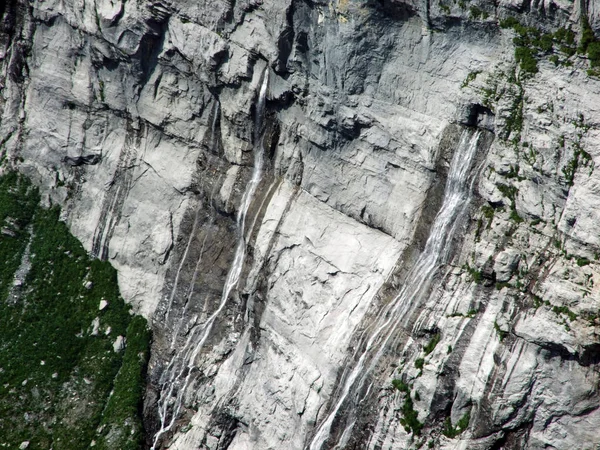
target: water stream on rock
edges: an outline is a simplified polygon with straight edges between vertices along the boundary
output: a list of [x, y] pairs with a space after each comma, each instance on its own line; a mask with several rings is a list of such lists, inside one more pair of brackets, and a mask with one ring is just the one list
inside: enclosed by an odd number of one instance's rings
[[[161, 388], [158, 403], [158, 412], [160, 420], [160, 428], [154, 437], [152, 450], [155, 449], [162, 435], [171, 430], [180, 413], [183, 403], [183, 398], [194, 373], [195, 363], [196, 358], [203, 347], [212, 330], [214, 323], [225, 307], [230, 294], [239, 281], [245, 259], [247, 247], [247, 241], [244, 233], [247, 214], [249, 208], [263, 175], [264, 157], [263, 136], [262, 132], [269, 79], [268, 67], [264, 73], [259, 93], [255, 114], [253, 151], [254, 149], [254, 162], [252, 175], [243, 195], [236, 219], [236, 223], [239, 235], [232, 264], [228, 272], [218, 307], [208, 318], [205, 322], [194, 327], [189, 333], [184, 346], [176, 352], [161, 376], [160, 383]], [[192, 282], [196, 278], [195, 273]], [[213, 124], [217, 122], [215, 118]]]
[[334, 394], [335, 401], [328, 415], [318, 428], [309, 446], [309, 450], [321, 450], [330, 437], [332, 425], [341, 408], [348, 402], [353, 402], [349, 408], [351, 415], [338, 443], [334, 448], [344, 448], [351, 436], [355, 421], [355, 412], [360, 402], [367, 396], [372, 386], [367, 387], [367, 393], [362, 396], [366, 383], [388, 346], [389, 341], [402, 326], [406, 327], [411, 314], [423, 295], [428, 291], [429, 284], [440, 267], [448, 262], [451, 251], [451, 242], [465, 215], [471, 200], [474, 180], [468, 180], [481, 132], [464, 129], [451, 163], [445, 190], [442, 206], [435, 219], [424, 249], [414, 266], [407, 275], [406, 282], [396, 297], [379, 313], [371, 327], [371, 334], [364, 346], [359, 346], [352, 359], [356, 363], [346, 367], [337, 390]]

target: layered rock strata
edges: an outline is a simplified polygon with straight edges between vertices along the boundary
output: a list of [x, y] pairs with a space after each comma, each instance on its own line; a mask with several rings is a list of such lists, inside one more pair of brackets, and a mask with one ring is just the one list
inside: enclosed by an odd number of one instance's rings
[[[407, 276], [423, 250], [442, 203], [448, 170], [465, 127], [483, 133], [472, 174], [473, 201], [452, 242], [449, 256], [430, 279], [430, 289], [406, 317], [369, 378], [371, 389], [361, 393], [361, 404], [340, 407], [320, 448], [410, 448], [425, 444], [435, 448], [586, 448], [596, 444], [598, 425], [597, 256], [600, 252], [597, 171], [600, 85], [585, 54], [570, 51], [599, 26], [596, 2], [498, 2], [308, 1], [50, 2], [9, 2], [2, 10], [0, 136], [5, 164], [14, 166], [38, 183], [48, 203], [61, 203], [65, 222], [93, 255], [110, 261], [118, 269], [121, 293], [141, 312], [154, 320], [154, 340], [145, 410], [148, 445], [156, 448], [307, 449], [337, 404], [346, 372], [369, 337], [379, 314], [412, 279]], [[498, 26], [509, 17], [532, 29], [536, 73], [512, 42], [522, 29]], [[257, 140], [265, 151], [264, 169], [245, 216], [244, 229], [236, 219], [254, 171]], [[239, 280], [227, 296], [226, 283], [242, 236], [245, 251]], [[264, 118], [258, 127], [260, 87], [268, 77]], [[542, 35], [572, 29], [576, 43], [560, 42], [557, 33], [542, 42]], [[170, 386], [168, 374], [184, 348], [190, 350]]]

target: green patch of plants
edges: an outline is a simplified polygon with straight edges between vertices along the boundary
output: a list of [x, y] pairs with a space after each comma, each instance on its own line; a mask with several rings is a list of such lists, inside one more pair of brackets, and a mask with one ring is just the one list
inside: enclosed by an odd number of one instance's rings
[[463, 88], [467, 87], [472, 81], [474, 81], [481, 72], [482, 71], [474, 71], [469, 73], [463, 82], [461, 86]]
[[506, 120], [505, 127], [505, 136], [507, 140], [512, 136], [512, 140], [515, 144], [520, 141], [523, 128], [523, 122], [524, 118], [523, 114], [524, 104], [524, 91], [521, 85], [517, 85], [518, 91], [515, 95], [510, 109], [510, 113]]
[[[110, 448], [141, 449], [140, 405], [143, 373], [149, 338], [144, 318], [130, 316], [130, 309], [119, 295], [115, 270], [106, 262], [91, 260], [81, 245], [69, 232], [65, 224], [59, 221], [59, 208], [45, 210], [38, 206], [39, 195], [29, 182], [18, 174], [8, 173], [0, 178], [0, 218], [12, 229], [11, 234], [0, 234], [1, 287], [0, 316], [0, 422], [0, 446], [16, 448], [27, 439], [32, 448], [76, 449], [87, 448], [92, 440], [100, 443], [103, 435], [97, 431], [102, 423], [105, 432], [113, 430]], [[28, 245], [29, 269], [17, 289], [13, 285], [13, 277], [22, 260]], [[113, 345], [118, 336], [126, 337], [127, 344], [124, 352], [115, 351]], [[113, 437], [119, 433], [124, 436], [122, 441]], [[24, 414], [32, 420], [23, 420]]]
[[573, 156], [566, 165], [562, 169], [563, 175], [568, 186], [573, 186], [575, 174], [580, 166], [586, 167], [590, 167], [590, 175], [593, 168], [593, 164], [591, 155], [582, 148], [578, 141], [573, 144]]
[[575, 321], [577, 319], [577, 315], [567, 307], [565, 306], [553, 306], [552, 309], [553, 312], [558, 315], [564, 314], [564, 315], [568, 316], [571, 321]]
[[423, 347], [425, 355], [428, 355], [433, 352], [433, 351], [441, 339], [441, 335], [437, 332], [431, 339], [428, 343], [428, 344]]
[[140, 448], [143, 442], [143, 428], [141, 416], [144, 381], [143, 375], [145, 371], [149, 355], [150, 335], [145, 318], [135, 315], [127, 327], [127, 343], [121, 367], [114, 380], [114, 388], [109, 398], [102, 416], [101, 425], [103, 432], [97, 441], [97, 448], [109, 450], [116, 448], [127, 450], [136, 450]]
[[465, 263], [465, 264], [463, 268], [468, 272], [471, 277], [472, 281], [476, 283], [476, 284], [480, 284], [483, 280], [483, 276], [481, 272], [474, 268], [471, 268], [468, 263]]
[[445, 436], [451, 439], [455, 438], [459, 435], [468, 427], [470, 420], [470, 412], [466, 412], [459, 420], [455, 426], [452, 425], [451, 418], [449, 417], [446, 418], [442, 432]]
[[600, 42], [596, 37], [593, 30], [590, 25], [587, 15], [584, 13], [581, 17], [582, 36], [577, 51], [583, 54], [587, 54], [590, 64], [590, 69], [588, 70], [588, 74], [594, 76], [598, 76], [598, 70], [600, 67]]
[[416, 369], [422, 370], [424, 366], [424, 358], [418, 358], [417, 360], [416, 358], [414, 365]]
[[520, 216], [516, 210], [515, 199], [518, 190], [515, 186], [502, 183], [496, 183], [497, 188], [503, 195], [509, 199], [511, 212], [510, 213], [509, 218], [517, 224], [524, 222], [524, 219]]
[[501, 28], [512, 28], [516, 35], [512, 42], [515, 44], [515, 59], [520, 66], [522, 72], [527, 76], [533, 75], [539, 71], [538, 64], [538, 59], [550, 54], [549, 59], [556, 65], [571, 65], [567, 59], [561, 60], [556, 53], [555, 47], [568, 58], [576, 53], [575, 41], [575, 33], [569, 28], [560, 28], [554, 33], [544, 33], [537, 28], [525, 26], [512, 16], [500, 22]]
[[393, 387], [398, 390], [406, 393], [410, 392], [410, 387], [403, 381], [399, 379], [393, 379], [392, 382]]
[[489, 16], [489, 14], [485, 11], [475, 6], [471, 6], [469, 10], [470, 16], [472, 19], [476, 20], [483, 19], [481, 20], [486, 20]]
[[524, 219], [519, 215], [515, 209], [513, 209], [510, 214], [509, 217], [511, 220], [518, 224], [524, 222]]
[[481, 209], [485, 218], [489, 220], [490, 222], [494, 219], [495, 210], [492, 206], [488, 204], [484, 204]]
[[21, 258], [29, 240], [29, 234], [28, 230], [39, 199], [37, 191], [28, 180], [16, 173], [10, 172], [0, 178], [0, 292], [1, 298], [5, 299], [13, 282], [13, 276], [21, 262]]
[[476, 242], [479, 242], [483, 228], [483, 220], [480, 218], [478, 218], [475, 232], [475, 236]]
[[589, 265], [591, 262], [589, 259], [585, 258], [577, 258], [576, 263], [580, 267]]
[[500, 192], [512, 202], [514, 202], [515, 198], [516, 193], [517, 195], [518, 190], [515, 186], [511, 185], [507, 185], [502, 183], [496, 183], [496, 186]]
[[494, 328], [499, 337], [500, 342], [501, 342], [507, 337], [508, 333], [507, 331], [502, 330], [496, 321], [494, 323]]
[[524, 177], [520, 176], [519, 175], [520, 167], [517, 163], [515, 166], [510, 165], [510, 169], [509, 171], [505, 176], [506, 178], [511, 179], [515, 178], [519, 180], [520, 181], [524, 180]]
[[500, 291], [501, 290], [505, 288], [510, 286], [511, 285], [507, 282], [496, 282], [495, 285], [495, 289]]
[[531, 220], [530, 225], [532, 226], [536, 226], [543, 222], [544, 221], [540, 218], [535, 218]]
[[536, 56], [535, 50], [529, 47], [521, 46], [517, 46], [515, 50], [515, 60], [520, 64], [521, 70], [527, 73], [534, 74], [539, 71]]
[[416, 436], [420, 435], [424, 425], [418, 419], [418, 412], [414, 409], [414, 405], [411, 396], [411, 390], [407, 383], [395, 378], [392, 382], [394, 388], [405, 394], [404, 401], [401, 409], [402, 417], [400, 421], [407, 433], [412, 433]]

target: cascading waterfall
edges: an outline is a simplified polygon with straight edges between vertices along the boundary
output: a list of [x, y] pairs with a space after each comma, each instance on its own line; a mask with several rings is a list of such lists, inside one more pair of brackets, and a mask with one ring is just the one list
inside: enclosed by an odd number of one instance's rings
[[[160, 422], [160, 428], [155, 435], [152, 448], [154, 450], [162, 435], [171, 430], [180, 413], [183, 403], [183, 397], [193, 376], [196, 358], [203, 347], [212, 330], [214, 323], [225, 307], [230, 294], [239, 281], [245, 259], [247, 247], [247, 241], [244, 233], [247, 214], [249, 208], [263, 175], [264, 157], [263, 136], [262, 132], [269, 79], [268, 68], [265, 68], [256, 106], [253, 143], [254, 163], [252, 175], [243, 195], [236, 219], [236, 223], [239, 235], [232, 264], [228, 272], [218, 307], [208, 318], [205, 322], [194, 327], [189, 333], [184, 346], [174, 355], [163, 373], [159, 382], [161, 387], [160, 396], [158, 402], [158, 411]], [[198, 266], [191, 281], [195, 282]], [[177, 326], [177, 334], [181, 330], [181, 326]], [[217, 121], [213, 118], [213, 125]]]
[[[165, 321], [168, 320], [172, 310], [173, 301], [177, 291], [181, 272], [185, 263], [198, 227], [199, 215], [200, 210], [197, 208], [195, 215], [192, 230], [189, 235], [185, 250], [177, 270], [171, 291], [165, 315]], [[216, 129], [219, 114], [220, 106], [218, 99], [215, 99], [211, 127], [211, 148], [214, 150], [217, 144]], [[200, 254], [189, 290], [188, 297], [192, 295], [193, 288], [197, 275], [197, 270], [201, 262], [204, 246], [207, 238], [205, 237]], [[173, 342], [171, 346], [173, 348], [174, 343], [179, 333], [179, 329], [181, 325], [181, 318], [178, 322], [178, 327], [177, 332], [173, 333]], [[211, 197], [211, 203], [214, 193], [214, 188]]]
[[341, 408], [348, 402], [352, 402], [351, 415], [347, 420], [348, 424], [335, 448], [343, 448], [351, 437], [356, 418], [355, 414], [357, 406], [368, 394], [372, 386], [365, 385], [399, 327], [407, 327], [411, 313], [428, 290], [429, 284], [440, 267], [448, 262], [451, 251], [451, 242], [466, 213], [472, 195], [474, 179], [468, 180], [481, 132], [477, 131], [464, 130], [450, 166], [442, 206], [435, 219], [424, 249], [414, 266], [406, 277], [410, 282], [405, 283], [399, 293], [378, 315], [368, 331], [370, 335], [364, 346], [360, 346], [351, 359], [357, 363], [346, 367], [337, 390], [334, 394], [336, 400], [327, 416], [318, 428], [309, 446], [309, 450], [321, 450], [330, 436], [332, 424]]
[[216, 132], [218, 119], [219, 115], [220, 105], [218, 100], [216, 99], [213, 113], [213, 117], [211, 127], [211, 147], [212, 149], [216, 149], [217, 141], [217, 136]]

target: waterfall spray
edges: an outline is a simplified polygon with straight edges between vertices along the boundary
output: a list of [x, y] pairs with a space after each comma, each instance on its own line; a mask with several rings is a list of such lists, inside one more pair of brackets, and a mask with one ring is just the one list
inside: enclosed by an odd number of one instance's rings
[[[268, 67], [266, 68], [263, 77], [258, 96], [255, 114], [253, 144], [254, 162], [252, 175], [243, 195], [236, 219], [237, 228], [239, 235], [232, 264], [228, 272], [218, 307], [205, 322], [196, 326], [189, 334], [183, 347], [173, 357], [161, 377], [160, 382], [161, 388], [158, 403], [158, 411], [160, 422], [160, 428], [154, 438], [152, 450], [156, 448], [161, 436], [172, 429], [178, 417], [183, 405], [183, 397], [193, 377], [196, 359], [209, 336], [216, 320], [225, 307], [232, 291], [239, 281], [245, 259], [247, 247], [247, 241], [245, 235], [245, 227], [248, 210], [262, 178], [264, 162], [263, 126], [269, 79]], [[212, 123], [217, 123], [215, 118]]]
[[[373, 330], [364, 347], [355, 354], [353, 360], [359, 359], [352, 368], [347, 368], [341, 379], [340, 387], [335, 394], [336, 400], [327, 416], [318, 428], [309, 446], [309, 450], [321, 450], [330, 436], [332, 424], [341, 408], [348, 401], [353, 401], [355, 407], [360, 401], [359, 396], [363, 391], [367, 380], [384, 354], [390, 340], [400, 327], [406, 327], [411, 312], [428, 289], [429, 283], [442, 265], [447, 263], [451, 252], [451, 242], [468, 209], [472, 194], [472, 184], [469, 180], [470, 169], [476, 153], [480, 132], [464, 130], [460, 142], [451, 162], [442, 206], [435, 219], [424, 249], [414, 266], [406, 277], [407, 281], [398, 294], [378, 315], [372, 328]], [[335, 448], [343, 448], [351, 436], [355, 420], [350, 420]]]

